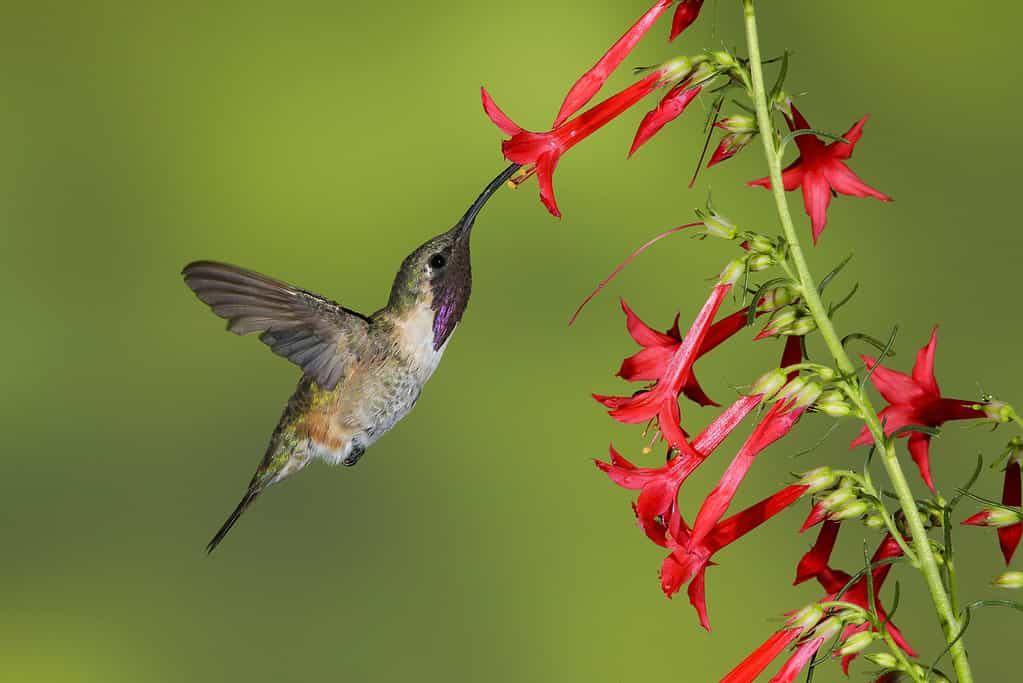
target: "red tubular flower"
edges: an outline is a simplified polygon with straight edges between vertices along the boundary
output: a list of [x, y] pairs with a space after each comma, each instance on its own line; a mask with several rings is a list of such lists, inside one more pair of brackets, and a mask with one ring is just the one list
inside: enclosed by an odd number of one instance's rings
[[[664, 333], [658, 332], [642, 321], [622, 298], [621, 305], [627, 319], [627, 328], [630, 335], [644, 349], [623, 360], [617, 375], [628, 381], [656, 381], [662, 376], [667, 365], [682, 342], [677, 315], [671, 328]], [[748, 306], [714, 323], [707, 332], [697, 354], [697, 359], [708, 353], [745, 327], [748, 317]], [[690, 369], [682, 388], [682, 393], [697, 404], [704, 406], [717, 404], [707, 396]], [[757, 312], [758, 317], [763, 312]]]
[[[833, 192], [858, 197], [874, 197], [882, 201], [892, 201], [890, 197], [866, 185], [844, 162], [852, 156], [855, 145], [861, 137], [868, 115], [858, 121], [843, 136], [849, 143], [838, 141], [826, 145], [813, 134], [804, 134], [794, 138], [801, 155], [782, 172], [783, 189], [790, 191], [802, 186], [805, 209], [811, 220], [814, 244], [826, 225], [828, 208]], [[785, 117], [790, 130], [810, 129], [810, 125], [796, 107], [791, 105], [793, 118]], [[771, 187], [770, 179], [766, 177], [746, 184], [753, 186]]]
[[720, 683], [748, 683], [755, 680], [780, 653], [799, 638], [802, 632], [802, 628], [789, 628], [775, 633], [729, 673], [721, 679]]
[[641, 525], [653, 541], [666, 548], [664, 537], [667, 530], [656, 521], [659, 516], [666, 519], [677, 498], [679, 488], [685, 480], [723, 441], [727, 436], [760, 402], [761, 396], [743, 396], [723, 412], [693, 440], [692, 448], [693, 454], [685, 453], [676, 456], [660, 468], [638, 468], [619, 454], [612, 446], [610, 450], [610, 462], [595, 461], [596, 466], [608, 475], [610, 479], [623, 488], [641, 491], [634, 510]]
[[629, 158], [647, 141], [664, 127], [668, 123], [681, 115], [696, 96], [700, 93], [702, 85], [691, 86], [687, 80], [668, 91], [656, 107], [645, 115], [638, 128], [628, 154]]
[[[949, 420], [972, 419], [983, 417], [983, 413], [973, 409], [974, 402], [942, 397], [934, 374], [934, 362], [937, 328], [935, 326], [928, 344], [918, 352], [911, 376], [878, 365], [870, 378], [880, 393], [890, 404], [878, 414], [885, 423], [886, 435], [908, 425], [939, 427]], [[930, 491], [935, 491], [931, 475], [929, 460], [930, 435], [919, 432], [913, 432], [908, 435], [908, 449]], [[865, 427], [858, 438], [851, 443], [852, 447], [873, 441]], [[876, 362], [873, 358], [862, 356], [868, 368], [874, 368]]]
[[699, 545], [711, 531], [727, 510], [740, 484], [744, 479], [758, 454], [788, 433], [805, 410], [804, 408], [789, 410], [788, 402], [778, 402], [767, 413], [740, 449], [718, 483], [702, 504], [695, 520], [691, 540], [692, 544]]
[[[1021, 499], [1021, 467], [1019, 459], [1013, 455], [1006, 466], [1003, 488], [1002, 503], [1006, 505], [1018, 507], [1023, 503]], [[1023, 536], [1023, 521], [997, 530], [999, 542], [1006, 564], [1010, 563], [1013, 555]]]
[[673, 16], [671, 31], [668, 41], [673, 41], [678, 35], [695, 22], [698, 17], [703, 4], [705, 0], [681, 0]]
[[[802, 631], [792, 628], [791, 618], [788, 627], [772, 635], [769, 639], [722, 679], [722, 683], [735, 683], [754, 680], [787, 645], [797, 640]], [[798, 645], [794, 652], [771, 681], [790, 682], [803, 670], [824, 642], [825, 638], [809, 638]], [[871, 580], [874, 592], [874, 607], [881, 621], [895, 642], [912, 658], [917, 654], [907, 643], [899, 630], [889, 620], [878, 597], [891, 568], [889, 563], [871, 569]], [[838, 599], [836, 594], [850, 582], [851, 576], [845, 572], [834, 570], [827, 566], [827, 557], [830, 553], [832, 541], [825, 537], [820, 552], [825, 564], [815, 577], [828, 593], [819, 601], [824, 603]], [[868, 584], [865, 576], [856, 581], [840, 599], [868, 610]], [[876, 564], [885, 560], [901, 556], [902, 552], [897, 542], [889, 534], [882, 542], [871, 559], [871, 564]], [[846, 625], [842, 630], [841, 639], [846, 640], [854, 634], [872, 627], [869, 622], [859, 625]], [[857, 655], [853, 654], [844, 657], [842, 661], [843, 670], [848, 674], [848, 666]], [[820, 623], [830, 616], [831, 611], [825, 611]], [[803, 633], [810, 630], [812, 624], [804, 627]]]
[[553, 125], [557, 127], [591, 100], [594, 95], [599, 91], [605, 82], [662, 14], [671, 6], [673, 0], [658, 0], [598, 61], [598, 62], [580, 77], [567, 94]]
[[[975, 514], [961, 522], [961, 524], [996, 528], [1002, 553], [1008, 566], [1023, 534], [1023, 522], [1018, 514], [1001, 508], [989, 508]], [[1021, 506], [1021, 478], [1020, 463], [1016, 453], [1012, 453], [1005, 469], [1002, 498], [1003, 505], [1017, 507]]]
[[630, 424], [644, 423], [657, 416], [659, 430], [669, 445], [685, 453], [692, 453], [692, 449], [687, 442], [685, 434], [680, 425], [678, 398], [685, 384], [716, 313], [732, 285], [728, 284], [718, 284], [714, 288], [686, 336], [664, 368], [654, 387], [641, 391], [630, 397], [593, 395], [596, 399], [609, 409], [609, 414], [618, 421]]
[[715, 524], [699, 543], [693, 543], [691, 535], [685, 534], [680, 538], [667, 536], [667, 546], [673, 550], [661, 565], [661, 584], [663, 592], [670, 598], [684, 583], [691, 582], [688, 591], [690, 600], [697, 612], [701, 626], [710, 630], [704, 591], [704, 574], [714, 554], [759, 526], [798, 500], [809, 488], [803, 484], [793, 484], [751, 506]]
[[531, 164], [537, 175], [541, 200], [550, 212], [557, 217], [561, 216], [554, 197], [552, 177], [559, 159], [566, 151], [615, 118], [662, 85], [663, 69], [659, 69], [572, 119], [547, 132], [541, 133], [526, 131], [512, 121], [495, 103], [485, 89], [481, 87], [481, 94], [484, 110], [499, 129], [512, 137], [502, 143], [503, 154], [509, 161], [525, 165]]
[[834, 547], [839, 529], [841, 523], [833, 521], [825, 521], [814, 545], [801, 559], [796, 570], [796, 577], [793, 585], [797, 585], [820, 575], [827, 569], [831, 553]]

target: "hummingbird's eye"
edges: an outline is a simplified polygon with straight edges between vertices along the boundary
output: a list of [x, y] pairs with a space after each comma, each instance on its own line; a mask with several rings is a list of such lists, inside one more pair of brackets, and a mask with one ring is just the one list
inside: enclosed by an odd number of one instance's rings
[[446, 258], [442, 253], [437, 253], [432, 256], [429, 261], [429, 265], [432, 269], [436, 270], [442, 268], [446, 265]]

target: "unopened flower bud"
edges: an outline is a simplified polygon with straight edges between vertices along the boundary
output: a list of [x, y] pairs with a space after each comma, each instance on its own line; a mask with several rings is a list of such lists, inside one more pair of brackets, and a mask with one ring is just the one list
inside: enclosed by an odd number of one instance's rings
[[842, 486], [820, 500], [820, 503], [825, 510], [832, 511], [856, 498], [856, 489], [852, 486], [844, 483]]
[[828, 518], [833, 521], [836, 521], [860, 517], [870, 509], [870, 505], [865, 501], [861, 500], [854, 500], [836, 508], [830, 513]]
[[963, 521], [962, 524], [966, 525], [985, 526], [998, 528], [1010, 526], [1023, 521], [1023, 515], [1016, 511], [1000, 507], [992, 507], [984, 510]]
[[737, 66], [738, 63], [732, 55], [726, 51], [717, 51], [712, 54], [713, 59], [720, 67], [727, 68]]
[[821, 380], [827, 383], [833, 380], [837, 377], [837, 373], [834, 369], [825, 366], [817, 369], [817, 374]]
[[734, 239], [737, 233], [737, 230], [731, 221], [722, 215], [712, 212], [705, 215], [701, 213], [702, 218], [706, 233], [712, 236], [728, 240]]
[[797, 311], [791, 308], [785, 308], [775, 313], [771, 318], [764, 330], [762, 334], [766, 336], [772, 336], [778, 334], [780, 330], [792, 324], [797, 318]]
[[870, 631], [861, 631], [854, 634], [847, 639], [838, 651], [839, 656], [844, 656], [860, 652], [872, 644], [876, 637], [874, 633]]
[[816, 323], [812, 317], [808, 316], [804, 316], [797, 319], [789, 325], [779, 330], [779, 334], [787, 336], [804, 336], [817, 328]]
[[994, 579], [992, 583], [993, 587], [1012, 589], [1016, 589], [1023, 588], [1023, 571], [1006, 571]]
[[807, 492], [812, 494], [829, 488], [834, 485], [837, 479], [837, 473], [829, 467], [824, 466], [808, 471], [801, 476], [801, 483], [809, 488]]
[[721, 272], [719, 276], [719, 284], [735, 284], [741, 278], [745, 271], [745, 263], [743, 259], [732, 259]]
[[863, 612], [859, 610], [849, 609], [843, 609], [836, 614], [843, 624], [857, 626], [866, 622], [866, 618], [863, 616]]
[[754, 234], [748, 241], [748, 246], [750, 251], [756, 253], [772, 253], [777, 249], [777, 244], [774, 239], [762, 234]]
[[747, 261], [750, 272], [757, 272], [765, 270], [775, 264], [775, 259], [770, 254], [762, 253], [757, 253], [750, 256]]
[[814, 403], [823, 391], [823, 387], [819, 381], [812, 379], [807, 381], [805, 385], [794, 397], [794, 407], [805, 407]]
[[898, 668], [899, 664], [897, 659], [889, 653], [885, 652], [864, 655], [866, 660], [874, 664], [883, 668], [890, 669]]
[[864, 520], [864, 524], [869, 528], [877, 530], [882, 529], [886, 527], [885, 519], [880, 514], [871, 514]]
[[1014, 412], [1012, 406], [1002, 401], [997, 400], [993, 400], [986, 403], [973, 405], [974, 409], [981, 410], [988, 419], [998, 423], [1007, 423], [1012, 419]]
[[842, 621], [836, 617], [833, 616], [826, 619], [817, 626], [813, 632], [813, 638], [822, 638], [825, 640], [829, 640], [838, 634], [843, 627]]
[[794, 290], [788, 286], [781, 286], [771, 289], [764, 293], [759, 304], [759, 310], [763, 312], [772, 312], [780, 309], [792, 303], [795, 299], [796, 295]]
[[845, 401], [843, 393], [837, 390], [833, 390], [823, 393], [817, 401], [815, 408], [817, 411], [833, 417], [844, 417], [849, 415], [853, 412], [851, 406]]
[[765, 400], [769, 400], [786, 384], [787, 380], [786, 374], [782, 372], [779, 367], [762, 375], [752, 385], [750, 391], [750, 395], [763, 394]]
[[688, 76], [693, 70], [694, 66], [691, 59], [683, 56], [662, 63], [658, 70], [661, 72], [663, 80], [670, 81], [678, 81]]
[[693, 86], [703, 83], [717, 76], [719, 71], [715, 65], [707, 61], [703, 61], [695, 66], [689, 75], [687, 81]]
[[792, 118], [792, 101], [790, 96], [784, 90], [780, 90], [776, 95], [772, 103], [777, 111], [781, 112], [787, 117]]
[[791, 380], [776, 394], [775, 398], [778, 400], [786, 400], [794, 397], [806, 387], [807, 383], [807, 379], [801, 376], [797, 376]]
[[719, 120], [713, 125], [730, 133], [740, 134], [747, 133], [753, 133], [757, 131], [757, 125], [755, 120], [752, 116], [746, 115], [734, 115]]
[[823, 610], [818, 603], [812, 603], [804, 607], [795, 613], [788, 622], [788, 626], [792, 628], [801, 628], [803, 636], [816, 626], [820, 621], [823, 616]]

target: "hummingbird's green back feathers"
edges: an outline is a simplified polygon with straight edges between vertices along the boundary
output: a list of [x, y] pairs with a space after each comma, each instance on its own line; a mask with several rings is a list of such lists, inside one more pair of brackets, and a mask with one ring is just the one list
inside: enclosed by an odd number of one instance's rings
[[228, 329], [240, 335], [259, 332], [261, 340], [277, 354], [289, 359], [326, 389], [333, 389], [343, 377], [348, 364], [365, 347], [368, 337], [369, 320], [364, 316], [322, 297], [252, 271], [227, 264], [210, 261], [198, 261], [188, 264], [182, 271], [186, 283], [204, 303], [210, 306], [215, 314], [228, 320]]

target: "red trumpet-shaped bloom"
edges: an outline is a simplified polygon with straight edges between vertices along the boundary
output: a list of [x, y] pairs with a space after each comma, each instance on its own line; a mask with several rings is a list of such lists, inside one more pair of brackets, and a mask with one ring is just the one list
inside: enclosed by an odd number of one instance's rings
[[541, 133], [524, 130], [510, 119], [495, 103], [485, 89], [480, 88], [484, 110], [499, 129], [512, 137], [502, 142], [502, 150], [506, 159], [515, 163], [532, 166], [529, 172], [535, 172], [540, 188], [541, 201], [554, 216], [560, 217], [553, 190], [553, 174], [561, 156], [571, 148], [615, 118], [662, 85], [664, 69], [659, 69], [572, 119], [555, 127], [550, 131]]
[[[790, 683], [805, 668], [826, 640], [811, 630], [813, 624], [795, 625], [791, 619], [786, 628], [774, 634], [722, 679], [720, 683], [736, 683], [752, 681], [789, 645], [797, 641], [807, 632], [806, 639], [799, 643], [793, 653], [771, 681], [781, 683]], [[821, 531], [818, 541], [808, 554], [816, 556], [809, 562], [805, 556], [800, 567], [816, 567], [815, 573], [797, 581], [815, 577], [827, 593], [820, 602], [824, 603], [839, 599], [837, 594], [845, 588], [852, 578], [848, 573], [828, 567], [828, 563], [837, 528], [829, 522]], [[888, 619], [878, 596], [891, 568], [891, 564], [884, 564], [871, 569], [871, 582], [874, 593], [874, 608], [885, 628], [899, 646], [911, 656], [917, 656], [900, 632]], [[868, 610], [869, 591], [867, 576], [862, 576], [841, 595], [841, 600]], [[887, 536], [872, 557], [871, 565], [901, 556], [901, 547], [891, 536]], [[868, 622], [860, 625], [846, 624], [842, 630], [840, 640], [845, 641], [857, 633], [873, 627]], [[848, 666], [857, 654], [845, 655], [842, 661], [843, 670], [848, 674]], [[825, 610], [818, 624], [831, 616], [831, 610]]]
[[[658, 332], [641, 320], [622, 298], [621, 305], [627, 319], [627, 328], [630, 335], [643, 349], [623, 360], [617, 375], [628, 381], [656, 381], [662, 376], [668, 363], [682, 343], [677, 314], [672, 328], [663, 333]], [[745, 327], [748, 319], [748, 306], [711, 324], [697, 354], [697, 359], [705, 355]], [[681, 393], [701, 406], [719, 405], [707, 396], [690, 370], [683, 384]]]
[[[962, 525], [989, 526], [996, 527], [1000, 546], [1006, 565], [1010, 563], [1023, 535], [1023, 522], [1019, 521], [1018, 515], [1004, 509], [986, 509], [962, 521]], [[1013, 452], [1005, 469], [1001, 503], [1006, 506], [1020, 507], [1023, 497], [1021, 489], [1021, 467], [1018, 453]]]
[[677, 36], [695, 22], [698, 17], [703, 4], [705, 0], [682, 0], [674, 12], [669, 41], [673, 41]]
[[[1002, 501], [1004, 505], [1019, 507], [1023, 504], [1021, 496], [1021, 467], [1019, 459], [1012, 457], [1007, 465], [1004, 479]], [[1015, 524], [997, 529], [999, 542], [1006, 564], [1010, 563], [1013, 555], [1023, 536], [1023, 521]]]
[[[790, 191], [802, 186], [805, 210], [811, 219], [813, 239], [816, 243], [827, 222], [827, 211], [833, 192], [858, 197], [874, 197], [882, 201], [892, 201], [890, 197], [866, 185], [844, 162], [851, 157], [855, 146], [861, 137], [868, 115], [858, 121], [842, 136], [849, 142], [835, 141], [827, 145], [813, 134], [798, 135], [795, 140], [801, 155], [782, 172], [783, 189]], [[786, 115], [786, 121], [790, 130], [803, 130], [811, 127], [797, 108], [793, 105], [791, 118]], [[767, 177], [747, 183], [751, 186], [771, 187], [771, 180]]]
[[659, 18], [672, 4], [672, 0], [658, 0], [633, 26], [628, 29], [596, 63], [578, 79], [567, 94], [553, 125], [557, 127], [590, 101], [639, 41]]
[[641, 491], [634, 510], [641, 525], [655, 542], [663, 546], [663, 531], [655, 532], [656, 518], [661, 517], [666, 519], [677, 499], [679, 489], [685, 480], [724, 440], [731, 432], [761, 401], [761, 395], [741, 397], [725, 410], [693, 440], [691, 451], [680, 453], [667, 462], [664, 466], [656, 468], [638, 468], [610, 447], [610, 462], [595, 461], [596, 466], [607, 474], [610, 479], [623, 488]]
[[[711, 558], [720, 550], [745, 535], [797, 501], [807, 491], [808, 485], [794, 484], [727, 518], [716, 523], [698, 542], [694, 542], [691, 532], [687, 533], [684, 522], [673, 525], [682, 531], [677, 536], [670, 533], [666, 534], [664, 546], [673, 551], [662, 563], [661, 574], [661, 588], [669, 598], [685, 584], [690, 583], [687, 592], [691, 603], [697, 612], [700, 623], [706, 630], [710, 629], [705, 597], [705, 571], [712, 563]], [[669, 521], [669, 533], [673, 526]]]
[[688, 82], [684, 82], [669, 90], [655, 108], [645, 115], [638, 128], [628, 154], [629, 158], [644, 144], [668, 123], [681, 115], [696, 96], [700, 93], [702, 86], [698, 85], [693, 86]]
[[685, 453], [692, 452], [680, 423], [678, 397], [689, 378], [692, 368], [711, 326], [711, 322], [732, 285], [728, 284], [718, 284], [713, 289], [709, 297], [686, 335], [665, 365], [654, 386], [629, 397], [593, 395], [597, 400], [609, 409], [609, 414], [618, 421], [631, 424], [643, 423], [657, 417], [659, 430], [669, 445]]
[[[935, 326], [928, 344], [919, 350], [911, 376], [877, 365], [875, 359], [862, 356], [868, 368], [873, 369], [871, 379], [877, 389], [889, 403], [879, 414], [885, 425], [886, 436], [907, 425], [938, 427], [951, 420], [983, 418], [983, 413], [972, 408], [975, 402], [942, 397], [934, 373], [934, 362], [937, 330]], [[908, 449], [929, 489], [934, 492], [929, 460], [930, 435], [920, 432], [911, 432], [908, 436]], [[865, 427], [858, 438], [852, 442], [852, 446], [870, 443], [872, 439]]]
[[714, 554], [796, 501], [808, 488], [802, 484], [789, 486], [753, 506], [722, 521], [723, 516], [755, 456], [791, 429], [803, 410], [787, 411], [779, 403], [769, 411], [740, 450], [718, 484], [701, 506], [692, 529], [685, 523], [678, 509], [678, 491], [682, 483], [760, 400], [759, 396], [740, 398], [692, 442], [697, 455], [679, 454], [663, 467], [654, 469], [637, 468], [611, 448], [611, 463], [597, 462], [597, 466], [614, 481], [625, 488], [642, 489], [634, 509], [641, 526], [652, 541], [673, 551], [662, 563], [661, 588], [669, 598], [688, 582], [690, 600], [698, 614], [701, 625], [709, 629], [704, 586], [704, 573]]

